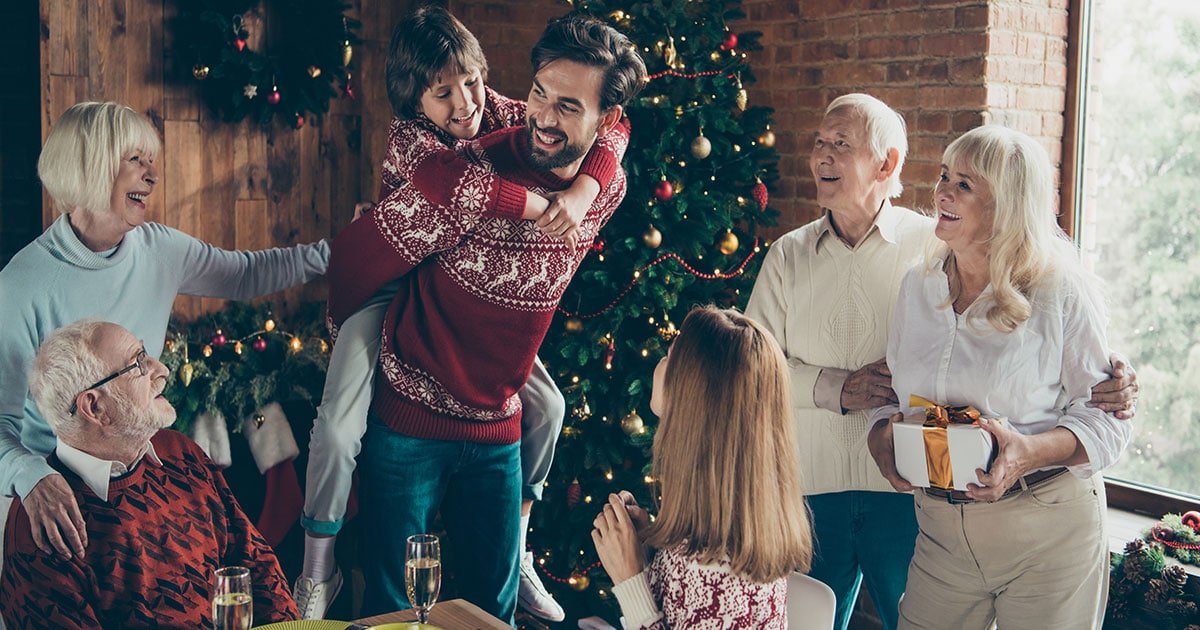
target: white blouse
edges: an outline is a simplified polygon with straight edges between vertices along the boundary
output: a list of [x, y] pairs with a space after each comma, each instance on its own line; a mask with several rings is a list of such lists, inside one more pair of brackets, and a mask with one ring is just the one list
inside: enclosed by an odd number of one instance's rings
[[1031, 317], [1010, 333], [1000, 333], [987, 322], [986, 313], [991, 304], [991, 286], [960, 316], [949, 305], [948, 279], [939, 262], [931, 269], [920, 263], [904, 277], [889, 329], [887, 362], [892, 373], [892, 384], [901, 404], [876, 409], [871, 416], [871, 426], [898, 411], [914, 412], [906, 406], [912, 393], [945, 405], [973, 405], [986, 416], [1006, 418], [1014, 429], [1026, 435], [1039, 434], [1061, 426], [1073, 432], [1087, 452], [1088, 463], [1070, 467], [1073, 474], [1085, 479], [1115, 463], [1131, 438], [1131, 425], [1087, 404], [1093, 386], [1107, 378], [1108, 350], [1105, 333], [1106, 315], [1101, 298], [1080, 281], [1062, 273], [1034, 291]]

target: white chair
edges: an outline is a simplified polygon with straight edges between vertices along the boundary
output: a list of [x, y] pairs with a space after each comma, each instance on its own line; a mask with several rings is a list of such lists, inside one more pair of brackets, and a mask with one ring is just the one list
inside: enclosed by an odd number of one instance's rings
[[836, 608], [836, 599], [832, 590], [822, 582], [801, 573], [795, 572], [788, 577], [787, 608], [787, 619], [790, 630], [832, 630]]

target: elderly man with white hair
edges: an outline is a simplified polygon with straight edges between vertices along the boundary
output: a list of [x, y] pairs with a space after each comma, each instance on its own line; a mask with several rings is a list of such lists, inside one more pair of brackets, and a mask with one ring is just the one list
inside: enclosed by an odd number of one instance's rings
[[[787, 357], [793, 384], [793, 405], [800, 438], [800, 461], [814, 521], [815, 550], [811, 575], [830, 586], [838, 599], [835, 628], [845, 629], [864, 578], [885, 629], [895, 628], [917, 533], [912, 495], [896, 492], [878, 471], [866, 445], [868, 412], [896, 401], [885, 358], [889, 322], [903, 276], [922, 256], [932, 239], [936, 221], [890, 203], [902, 190], [900, 175], [908, 148], [904, 119], [880, 100], [865, 94], [846, 94], [831, 102], [815, 135], [809, 162], [823, 216], [779, 238], [766, 256], [746, 311], [775, 335]], [[1114, 378], [1095, 387], [1092, 403], [1125, 418], [1131, 417], [1137, 377], [1119, 359], [1112, 370]]]
[[10, 628], [74, 628], [211, 627], [214, 570], [226, 566], [244, 566], [250, 570], [256, 622], [296, 619], [298, 612], [275, 554], [238, 505], [219, 470], [192, 440], [167, 428], [175, 420], [175, 410], [162, 394], [169, 371], [146, 351], [145, 344], [120, 325], [84, 319], [55, 331], [41, 344], [30, 377], [31, 393], [58, 440], [47, 463], [65, 478], [82, 513], [90, 543], [82, 554], [70, 556], [40, 552], [21, 499], [14, 500], [8, 515], [4, 549], [4, 571], [0, 581], [0, 613]]

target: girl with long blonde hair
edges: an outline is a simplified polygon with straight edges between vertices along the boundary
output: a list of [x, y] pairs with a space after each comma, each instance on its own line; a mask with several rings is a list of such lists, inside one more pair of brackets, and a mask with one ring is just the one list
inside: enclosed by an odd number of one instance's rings
[[[774, 338], [759, 325], [736, 311], [702, 307], [689, 312], [671, 349], [655, 370], [650, 408], [661, 418], [652, 449], [652, 471], [661, 495], [657, 518], [653, 524], [628, 492], [612, 495], [594, 522], [593, 538], [600, 558], [612, 581], [628, 628], [696, 627], [707, 623], [727, 627], [785, 628], [787, 576], [795, 570], [808, 571], [813, 546], [796, 456], [796, 438], [791, 416], [789, 382], [785, 359]], [[645, 549], [657, 551], [648, 566]]]

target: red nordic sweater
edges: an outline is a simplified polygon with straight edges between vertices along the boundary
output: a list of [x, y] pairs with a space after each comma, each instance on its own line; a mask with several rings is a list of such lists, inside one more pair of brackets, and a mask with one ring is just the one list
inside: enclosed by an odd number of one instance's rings
[[84, 555], [70, 559], [40, 553], [32, 540], [28, 516], [19, 499], [12, 503], [5, 532], [3, 576], [0, 580], [0, 610], [8, 628], [58, 628], [62, 629], [203, 628], [211, 627], [211, 590], [215, 568], [237, 565], [251, 568], [255, 625], [297, 618], [298, 613], [276, 556], [236, 502], [221, 473], [196, 444], [176, 431], [162, 430], [151, 439], [163, 466], [144, 459], [127, 475], [111, 480], [108, 502], [97, 497], [84, 482], [51, 455], [50, 462], [71, 484], [87, 528], [88, 545]]
[[[387, 311], [373, 410], [396, 432], [420, 438], [509, 444], [520, 439], [520, 404], [517, 393], [524, 384], [562, 294], [596, 236], [625, 196], [625, 176], [619, 169], [597, 197], [582, 224], [578, 245], [573, 251], [559, 240], [540, 234], [532, 222], [518, 220], [520, 208], [497, 217], [487, 212], [489, 200], [496, 198], [496, 176], [537, 193], [563, 190], [572, 183], [528, 164], [528, 130], [514, 126], [460, 146], [457, 154], [476, 168], [462, 168], [459, 162], [441, 161], [447, 168], [434, 174], [452, 193], [444, 198], [427, 200], [415, 186], [399, 186], [383, 199], [369, 217], [351, 224], [334, 241], [327, 275], [330, 287], [329, 312], [333, 324], [338, 326], [383, 285], [396, 278], [408, 276]], [[596, 142], [620, 160], [629, 131], [624, 121], [615, 142], [611, 132]]]

